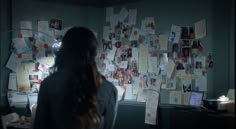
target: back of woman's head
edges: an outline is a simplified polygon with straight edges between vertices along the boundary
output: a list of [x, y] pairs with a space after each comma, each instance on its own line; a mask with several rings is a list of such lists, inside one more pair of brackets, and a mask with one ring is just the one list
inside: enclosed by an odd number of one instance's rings
[[70, 68], [74, 69], [79, 68], [81, 68], [77, 66], [83, 66], [89, 64], [94, 63], [96, 54], [96, 48], [97, 42], [96, 38], [93, 33], [93, 32], [88, 29], [84, 27], [73, 27], [67, 31], [62, 40], [62, 45], [58, 53], [55, 61], [55, 65], [58, 69], [63, 68]]
[[71, 108], [72, 108], [71, 113], [73, 119], [72, 123], [73, 129], [78, 128], [83, 129], [87, 129], [95, 126], [93, 125], [98, 125], [99, 122], [97, 118], [99, 118], [96, 112], [96, 97], [99, 86], [99, 75], [96, 68], [95, 60], [96, 52], [96, 48], [97, 42], [93, 32], [86, 28], [82, 27], [73, 27], [66, 33], [62, 40], [62, 45], [56, 56], [55, 64], [54, 66], [59, 72], [61, 69], [65, 69], [70, 72], [68, 79], [67, 86], [69, 93], [70, 99], [72, 103]]

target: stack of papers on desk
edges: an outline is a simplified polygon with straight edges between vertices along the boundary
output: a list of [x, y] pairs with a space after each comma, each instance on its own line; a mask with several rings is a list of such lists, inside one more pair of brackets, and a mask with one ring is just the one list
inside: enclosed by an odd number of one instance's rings
[[28, 102], [28, 98], [26, 93], [13, 92], [9, 91], [8, 95], [8, 99], [11, 107], [21, 108], [25, 108], [27, 106]]

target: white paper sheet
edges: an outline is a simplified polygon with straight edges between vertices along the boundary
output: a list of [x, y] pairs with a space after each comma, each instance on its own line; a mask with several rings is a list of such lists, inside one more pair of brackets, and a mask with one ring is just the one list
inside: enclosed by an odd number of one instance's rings
[[150, 57], [147, 59], [149, 59], [148, 66], [148, 72], [153, 73], [157, 73], [157, 57], [152, 57], [148, 56]]
[[107, 56], [107, 60], [108, 59], [111, 61], [115, 60], [114, 59], [114, 58], [116, 51], [117, 48], [113, 46], [111, 50], [109, 52]]
[[168, 48], [168, 39], [166, 35], [162, 34], [160, 34], [159, 37], [160, 51], [166, 51]]
[[13, 90], [17, 90], [17, 83], [16, 85], [17, 80], [16, 77], [16, 73], [10, 73], [9, 76], [8, 89]]
[[204, 19], [201, 20], [195, 23], [194, 27], [195, 33], [195, 38], [198, 39], [202, 38], [206, 36], [206, 20]]
[[159, 93], [156, 91], [148, 90], [147, 93], [146, 105], [145, 114], [145, 123], [147, 124], [156, 125], [157, 123], [157, 115], [158, 117], [157, 111], [158, 107], [157, 109], [159, 102]]
[[165, 69], [166, 71], [167, 77], [170, 78], [171, 78], [173, 71], [174, 73], [175, 68], [175, 64], [173, 60], [172, 59], [168, 59], [168, 62]]
[[121, 61], [120, 68], [122, 68], [126, 69], [128, 65], [128, 61]]
[[49, 22], [47, 21], [38, 21], [38, 31], [41, 32], [48, 33], [49, 29]]
[[181, 100], [182, 97], [180, 96], [182, 96], [181, 91], [170, 91], [169, 94], [169, 104], [181, 104], [182, 103]]
[[110, 22], [110, 17], [113, 15], [114, 9], [113, 7], [110, 7], [106, 8], [106, 22]]
[[197, 77], [195, 80], [195, 88], [199, 91], [207, 91], [207, 74], [203, 75], [202, 74], [202, 70], [194, 70], [194, 74], [198, 76]]
[[23, 93], [16, 92], [12, 94], [12, 103], [27, 103], [27, 94]]
[[146, 17], [143, 21], [142, 19], [141, 26], [141, 31], [145, 34], [155, 34], [156, 25], [155, 24], [154, 17]]
[[28, 92], [30, 91], [30, 87], [29, 76], [26, 70], [25, 69], [23, 64], [19, 65], [17, 67], [17, 73], [16, 71], [17, 79], [18, 91], [21, 92]]
[[148, 64], [147, 65], [148, 61], [147, 63], [148, 59], [148, 45], [146, 44], [140, 44], [140, 49], [139, 53], [140, 51], [139, 56], [139, 65], [138, 69], [139, 67], [139, 72], [142, 73], [146, 73], [147, 72]]
[[150, 80], [149, 83], [150, 81], [149, 85], [149, 89], [155, 90], [156, 91], [160, 91], [162, 80], [156, 76], [152, 76], [151, 78], [150, 76]]
[[18, 53], [22, 53], [27, 50], [27, 46], [25, 41], [24, 38], [17, 38], [19, 37], [13, 39], [14, 46], [17, 52]]
[[138, 62], [139, 56], [139, 49], [137, 48], [132, 48], [132, 59], [130, 60], [136, 60], [136, 62]]
[[124, 85], [126, 88], [125, 94], [125, 98], [123, 99], [127, 100], [131, 100], [134, 99], [133, 96], [133, 88], [132, 84], [124, 84]]
[[124, 22], [127, 17], [129, 14], [129, 13], [126, 8], [122, 8], [119, 14], [119, 20], [120, 22]]
[[131, 25], [135, 25], [136, 23], [137, 9], [129, 9], [128, 23]]
[[169, 39], [168, 40], [173, 43], [179, 43], [179, 41], [181, 33], [181, 27], [176, 25], [172, 25], [171, 28], [170, 34], [169, 35]]
[[139, 29], [134, 27], [133, 26], [132, 31], [129, 39], [130, 41], [134, 40], [138, 40], [139, 38]]
[[11, 53], [10, 59], [9, 57], [7, 64], [6, 63], [6, 67], [15, 72], [16, 72], [18, 62], [19, 62], [17, 59], [16, 55], [13, 53]]
[[32, 21], [20, 21], [20, 25], [21, 33], [22, 33], [24, 37], [32, 37], [33, 36], [32, 31]]
[[146, 102], [146, 98], [147, 90], [139, 89], [138, 91], [137, 102]]

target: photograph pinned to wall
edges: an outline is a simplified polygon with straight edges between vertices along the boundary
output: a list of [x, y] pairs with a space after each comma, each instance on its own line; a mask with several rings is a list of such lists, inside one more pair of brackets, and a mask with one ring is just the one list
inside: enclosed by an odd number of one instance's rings
[[150, 76], [148, 83], [149, 81], [149, 89], [156, 90], [156, 91], [160, 91], [162, 79], [161, 81], [160, 77], [159, 79], [157, 75], [153, 74]]
[[213, 68], [213, 57], [212, 53], [208, 53], [207, 60], [207, 67], [209, 68]]
[[168, 39], [166, 35], [162, 34], [161, 34], [158, 36], [160, 48], [160, 51], [167, 51], [168, 47]]
[[138, 46], [138, 41], [136, 40], [132, 40], [130, 41], [131, 45], [132, 48], [137, 48]]
[[156, 26], [155, 22], [154, 17], [145, 17], [145, 19], [141, 21], [141, 31], [145, 34], [155, 34]]
[[147, 41], [148, 39], [147, 43], [149, 44], [149, 51], [156, 51], [160, 49], [160, 44], [159, 43], [158, 36], [156, 35], [150, 35], [150, 37], [149, 35]]
[[190, 79], [185, 78], [181, 79], [181, 84], [182, 92], [183, 94], [189, 92], [193, 91], [192, 90], [192, 80]]
[[183, 61], [186, 62], [188, 61], [188, 57], [190, 57], [191, 47], [189, 41], [190, 40], [182, 40], [183, 44], [182, 45], [182, 52], [183, 54], [182, 58], [183, 56]]
[[192, 26], [188, 26], [186, 27], [182, 27], [181, 32], [181, 39], [193, 39], [195, 37], [194, 34], [194, 30]]
[[52, 18], [51, 20], [50, 18], [49, 27], [57, 30], [62, 30], [62, 20], [54, 18]]
[[132, 26], [127, 23], [123, 23], [122, 26], [121, 36], [122, 40], [128, 42], [131, 34], [132, 29], [131, 31], [132, 28], [130, 27]]
[[131, 66], [130, 64], [131, 70], [132, 76], [133, 76], [137, 77], [138, 75], [138, 66], [137, 68], [138, 65], [137, 60], [131, 60], [131, 64], [130, 62]]
[[170, 32], [168, 41], [174, 43], [179, 43], [179, 41], [181, 33], [181, 27], [176, 25], [172, 25], [171, 27], [171, 31]]
[[172, 45], [172, 58], [175, 59], [178, 57], [178, 53], [180, 52], [180, 48], [179, 44], [175, 43]]
[[166, 80], [166, 85], [165, 89], [170, 90], [175, 90], [176, 88], [176, 81], [174, 78], [173, 80], [167, 77]]

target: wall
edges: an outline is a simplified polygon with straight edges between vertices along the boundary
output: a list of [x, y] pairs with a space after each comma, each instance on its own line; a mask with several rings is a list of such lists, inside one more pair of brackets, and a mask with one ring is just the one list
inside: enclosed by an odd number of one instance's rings
[[[115, 14], [122, 8], [120, 7], [133, 8], [137, 8], [137, 27], [140, 27], [141, 21], [144, 17], [154, 16], [157, 26], [156, 33], [168, 33], [172, 24], [183, 26], [192, 25], [197, 21], [202, 19], [206, 19], [207, 25], [207, 36], [202, 41], [204, 48], [204, 55], [212, 51], [214, 58], [214, 68], [209, 70], [208, 75], [208, 98], [215, 98], [222, 94], [226, 93], [229, 87], [233, 88], [235, 87], [234, 76], [235, 76], [234, 69], [234, 52], [235, 54], [234, 45], [235, 41], [234, 34], [234, 4], [229, 5], [233, 0], [224, 1], [216, 0], [181, 0], [177, 1], [171, 0], [149, 0], [145, 1], [115, 6]], [[37, 20], [48, 20], [51, 18], [58, 18], [63, 20], [63, 25], [66, 26], [76, 25], [83, 26], [87, 26], [98, 32], [100, 38], [102, 34], [102, 25], [108, 25], [105, 22], [105, 9], [101, 9], [89, 7], [81, 7], [77, 5], [53, 3], [36, 2], [31, 0], [14, 0], [12, 4], [12, 20], [6, 20], [1, 18], [1, 27], [9, 26], [10, 22], [8, 21], [12, 21], [12, 28], [17, 29], [21, 20], [28, 20], [33, 21], [33, 28], [37, 30]], [[1, 32], [1, 98], [6, 97], [6, 89], [8, 81], [8, 75], [9, 71], [4, 66], [10, 54], [8, 50], [10, 42], [7, 40], [10, 34], [3, 35]], [[1, 17], [9, 15], [10, 11], [5, 12], [10, 8], [1, 3], [1, 8], [5, 13], [1, 11]], [[161, 95], [161, 102], [165, 102], [169, 95], [164, 91]], [[3, 0], [2, 1], [8, 2], [9, 1]]]
[[[137, 8], [137, 23], [135, 26], [139, 28], [141, 27], [141, 20], [147, 17], [154, 17], [156, 24], [156, 34], [164, 33], [168, 35], [170, 31], [171, 25], [173, 24], [181, 26], [193, 26], [195, 22], [196, 22], [202, 19], [206, 19], [207, 29], [207, 36], [202, 39], [202, 44], [204, 48], [203, 55], [207, 55], [209, 52], [214, 53], [213, 48], [214, 44], [213, 39], [213, 17], [213, 0], [200, 0], [196, 1], [192, 0], [181, 0], [177, 1], [171, 0], [148, 0], [148, 1], [133, 3], [122, 5], [114, 6], [115, 13], [119, 13], [120, 9], [124, 7], [128, 9], [132, 9]], [[212, 98], [215, 96], [214, 91], [214, 72], [218, 69], [214, 68], [208, 71], [208, 92], [207, 97]], [[168, 99], [169, 93], [166, 89], [161, 92], [161, 103], [168, 103]], [[229, 61], [225, 58], [225, 66], [227, 66]], [[223, 77], [224, 83], [227, 83], [228, 79]], [[104, 25], [109, 25], [109, 23], [105, 23], [104, 19]], [[228, 74], [228, 71], [224, 71], [224, 74]], [[225, 28], [225, 31], [228, 31], [228, 28]], [[169, 46], [169, 50], [171, 51], [171, 46]], [[214, 60], [218, 60], [216, 56]], [[176, 89], [180, 91], [180, 87]]]
[[[13, 0], [9, 7], [5, 6], [7, 4], [1, 4], [1, 10], [6, 11], [0, 16], [5, 18], [1, 21], [3, 21], [3, 25], [7, 31], [11, 32], [10, 26], [13, 30], [13, 38], [19, 33], [20, 21], [25, 20], [32, 21], [34, 30], [37, 30], [37, 20], [50, 20], [50, 18], [56, 18], [61, 19], [63, 23], [63, 27], [74, 26], [85, 26], [89, 28], [98, 33], [99, 38], [101, 33], [102, 28], [101, 27], [103, 14], [102, 9], [89, 7], [82, 7], [78, 5], [67, 4], [63, 3], [42, 2], [38, 2], [31, 0]], [[1, 103], [6, 104], [6, 100], [8, 81], [8, 75], [10, 71], [5, 66], [6, 63], [10, 54], [9, 47], [10, 43], [10, 39], [11, 33], [4, 33], [1, 37], [1, 81], [0, 79], [1, 85], [0, 89], [1, 97]], [[12, 19], [6, 19], [5, 16], [12, 16]], [[11, 11], [6, 12], [8, 8]], [[8, 2], [8, 0], [4, 0], [4, 2]]]
[[[8, 55], [9, 51], [9, 44], [7, 44], [11, 41], [9, 40], [11, 37], [11, 32], [9, 32], [7, 31], [11, 29], [11, 1], [7, 0], [0, 0], [0, 107], [4, 106], [6, 103], [6, 84], [8, 77], [6, 73], [10, 71], [4, 68], [5, 64], [5, 63], [7, 59], [6, 55]], [[2, 112], [1, 108], [0, 111], [1, 112]]]

